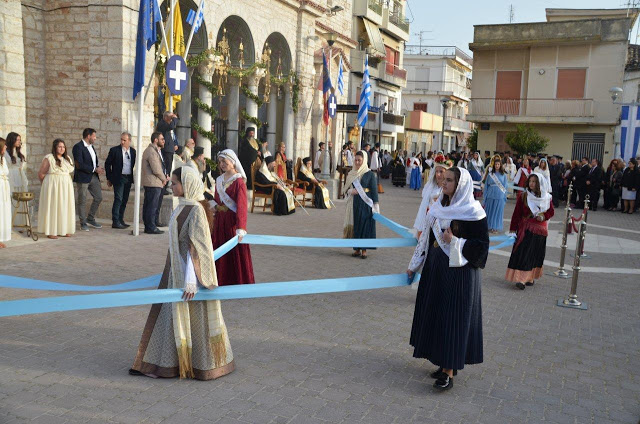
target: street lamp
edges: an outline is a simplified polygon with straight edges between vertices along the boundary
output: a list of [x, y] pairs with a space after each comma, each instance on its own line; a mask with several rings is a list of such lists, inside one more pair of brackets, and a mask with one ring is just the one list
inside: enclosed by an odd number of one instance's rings
[[383, 115], [386, 110], [387, 103], [385, 102], [380, 108], [379, 113], [379, 117], [378, 136], [378, 143], [382, 144], [381, 143], [381, 129], [383, 117]]
[[609, 91], [610, 94], [612, 99], [613, 103], [616, 103], [616, 101], [621, 93], [623, 92], [623, 89], [619, 87], [612, 87]]

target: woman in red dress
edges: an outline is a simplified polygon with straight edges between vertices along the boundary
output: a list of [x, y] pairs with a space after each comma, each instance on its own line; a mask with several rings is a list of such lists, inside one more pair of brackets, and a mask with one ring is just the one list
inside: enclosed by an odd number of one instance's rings
[[286, 166], [287, 158], [285, 154], [285, 144], [280, 142], [278, 150], [276, 153], [276, 173], [280, 179], [284, 181], [288, 178], [287, 175], [287, 170]]
[[[216, 213], [212, 235], [213, 248], [216, 249], [237, 235], [240, 241], [247, 233], [246, 228], [248, 203], [247, 198], [246, 175], [235, 152], [229, 148], [218, 154], [217, 160], [222, 173], [216, 180], [216, 187], [214, 199]], [[251, 284], [255, 283], [249, 244], [239, 244], [216, 261], [216, 270], [219, 285]]]

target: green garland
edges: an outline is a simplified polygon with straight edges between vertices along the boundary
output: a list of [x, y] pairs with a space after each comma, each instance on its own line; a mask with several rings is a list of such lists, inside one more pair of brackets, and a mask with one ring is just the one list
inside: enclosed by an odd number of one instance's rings
[[216, 144], [218, 140], [216, 136], [212, 131], [208, 131], [201, 127], [195, 120], [191, 122], [192, 127], [201, 135], [206, 138], [210, 140], [212, 144]]
[[242, 118], [252, 123], [258, 128], [259, 128], [266, 124], [259, 120], [258, 118], [250, 116], [246, 111], [246, 109], [241, 109], [241, 114]]
[[278, 78], [272, 75], [270, 79], [272, 84], [281, 87], [288, 83], [289, 81], [293, 80], [292, 87], [292, 109], [296, 114], [298, 111], [299, 101], [300, 85], [300, 81], [296, 72], [292, 70], [287, 76], [283, 76], [282, 78]]
[[252, 100], [256, 103], [258, 107], [261, 107], [264, 103], [263, 99], [262, 99], [257, 95], [251, 92], [247, 87], [243, 86], [240, 87], [240, 88], [244, 95], [248, 98]]
[[214, 96], [218, 96], [218, 90], [216, 86], [210, 81], [208, 81], [198, 74], [194, 74], [194, 78], [200, 85], [205, 86], [210, 93]]
[[217, 170], [217, 163], [214, 159], [206, 158], [205, 157], [205, 162], [208, 164], [212, 171], [213, 170]]
[[238, 78], [243, 78], [252, 73], [258, 69], [266, 69], [266, 64], [260, 62], [256, 62], [248, 68], [241, 68], [237, 69], [231, 68], [228, 71], [228, 75]]
[[197, 55], [193, 55], [189, 56], [186, 62], [188, 67], [196, 67], [206, 60], [208, 60], [208, 56], [211, 54], [218, 56], [220, 55], [215, 48], [211, 48], [201, 52]]
[[202, 110], [207, 113], [213, 118], [217, 117], [218, 112], [212, 107], [207, 104], [203, 102], [198, 98], [194, 96], [193, 101], [198, 109]]

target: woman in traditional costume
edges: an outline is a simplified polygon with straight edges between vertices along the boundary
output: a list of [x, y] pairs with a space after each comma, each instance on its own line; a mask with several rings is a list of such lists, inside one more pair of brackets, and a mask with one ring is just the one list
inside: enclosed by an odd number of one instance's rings
[[[216, 218], [214, 222], [214, 229], [211, 235], [213, 248], [216, 249], [237, 235], [240, 241], [246, 235], [248, 202], [247, 198], [246, 175], [235, 152], [229, 148], [219, 153], [217, 157], [219, 169], [222, 173], [216, 180], [216, 185], [213, 203], [216, 211]], [[226, 254], [217, 260], [216, 267], [218, 285], [253, 284], [255, 281], [249, 244], [238, 244]]]
[[423, 162], [423, 187], [426, 186], [427, 182], [429, 181], [429, 177], [434, 165], [434, 161], [433, 152], [428, 150], [427, 157]]
[[11, 189], [9, 179], [9, 169], [5, 158], [6, 146], [6, 141], [0, 137], [0, 248], [4, 248], [7, 246], [1, 242], [10, 241], [12, 229], [11, 218], [12, 213], [11, 196]]
[[515, 208], [511, 220], [510, 230], [518, 235], [512, 251], [506, 273], [506, 280], [516, 283], [516, 287], [522, 290], [534, 284], [535, 280], [542, 276], [543, 266], [545, 256], [548, 231], [548, 222], [554, 214], [554, 210], [546, 180], [542, 175], [535, 173], [527, 178], [527, 190], [518, 196]]
[[530, 163], [528, 158], [524, 158], [521, 166], [518, 170], [514, 179], [514, 184], [519, 187], [524, 188], [527, 186], [527, 182], [528, 178], [531, 174], [532, 170], [531, 171]]
[[[374, 173], [369, 170], [367, 162], [367, 153], [359, 150], [354, 157], [354, 167], [348, 174], [344, 188], [343, 195], [347, 196], [346, 211], [343, 229], [343, 238], [359, 239], [376, 238], [375, 220], [373, 218], [373, 213], [379, 213], [378, 195], [376, 177]], [[376, 249], [363, 246], [353, 248], [354, 252], [351, 256], [356, 257], [367, 258], [367, 249]]]
[[493, 157], [485, 178], [484, 201], [484, 206], [488, 220], [488, 227], [491, 233], [501, 232], [503, 229], [503, 221], [504, 209], [507, 199], [507, 191], [508, 179], [502, 168], [502, 162], [500, 156], [497, 155]]
[[421, 154], [419, 153], [417, 157], [412, 158], [411, 169], [410, 188], [415, 190], [419, 190], [422, 186], [422, 180], [421, 176], [422, 172], [422, 165]]
[[481, 300], [481, 269], [485, 266], [488, 254], [489, 244], [486, 215], [482, 207], [473, 194], [473, 182], [468, 171], [463, 168], [454, 167], [446, 171], [441, 194], [429, 211], [420, 237], [407, 271], [410, 282], [421, 268], [421, 278], [417, 294], [410, 342], [414, 349], [413, 357], [427, 359], [440, 368], [432, 373], [431, 377], [436, 379], [434, 387], [444, 390], [452, 388], [454, 375], [467, 364], [475, 364], [483, 362], [483, 346]]
[[169, 253], [158, 289], [183, 289], [182, 302], [154, 304], [151, 308], [133, 366], [129, 371], [130, 374], [169, 378], [174, 377], [210, 380], [226, 375], [234, 370], [233, 356], [219, 300], [191, 301], [200, 287], [215, 289], [218, 285], [208, 217], [213, 215], [207, 213], [208, 203], [203, 201], [204, 188], [198, 172], [190, 166], [184, 166], [172, 172], [173, 194], [179, 198], [179, 203], [172, 213], [169, 224]]
[[276, 167], [276, 159], [272, 156], [268, 156], [263, 162], [255, 176], [255, 183], [270, 187], [261, 187], [254, 185], [256, 191], [267, 194], [273, 193], [273, 200], [274, 209], [273, 211], [274, 215], [287, 215], [295, 213], [295, 200], [292, 192], [285, 184], [283, 180], [280, 180], [274, 171]]
[[[11, 132], [7, 136], [6, 143], [7, 148], [5, 154], [5, 160], [9, 169], [9, 181], [12, 193], [19, 192], [28, 192], [28, 181], [26, 173], [26, 158], [22, 152], [22, 143], [21, 136], [15, 132]], [[12, 215], [15, 216], [12, 226], [21, 226], [26, 225], [26, 217], [22, 214], [15, 214], [15, 211], [19, 208], [17, 201], [13, 208]]]
[[406, 184], [406, 170], [401, 156], [398, 156], [393, 163], [392, 178], [392, 182], [394, 186], [398, 187], [404, 187]]
[[42, 185], [40, 192], [38, 216], [38, 232], [43, 233], [49, 238], [56, 239], [60, 236], [69, 237], [76, 232], [76, 217], [74, 189], [71, 175], [74, 171], [73, 161], [67, 153], [65, 142], [61, 139], [56, 139], [52, 146], [52, 152], [43, 159], [38, 175]]
[[633, 214], [635, 210], [635, 202], [637, 197], [637, 193], [640, 188], [640, 173], [638, 170], [638, 166], [637, 161], [633, 158], [631, 158], [626, 169], [624, 169], [622, 180], [622, 187], [623, 213]]
[[[512, 158], [511, 157], [507, 157], [506, 164], [503, 164], [504, 172], [507, 177], [508, 186], [512, 186], [517, 170]], [[513, 189], [509, 189], [508, 191], [507, 198], [511, 198], [511, 194], [513, 194]]]
[[287, 158], [285, 152], [285, 143], [281, 142], [276, 153], [275, 158], [276, 164], [275, 166], [276, 170], [276, 174], [280, 179], [284, 181], [284, 180], [288, 179], [287, 168]]
[[481, 182], [483, 178], [484, 170], [484, 164], [480, 156], [480, 152], [476, 151], [470, 161], [467, 169], [471, 176], [472, 180], [477, 183], [474, 186], [474, 196], [477, 198], [481, 198], [482, 196]]
[[551, 193], [552, 189], [550, 177], [550, 172], [548, 163], [547, 159], [543, 157], [543, 158], [540, 159], [538, 166], [536, 166], [533, 172], [541, 175], [546, 179], [548, 183], [547, 185], [549, 188], [549, 193]]
[[310, 157], [307, 157], [302, 160], [302, 164], [298, 172], [297, 178], [298, 180], [308, 182], [311, 186], [315, 186], [313, 203], [316, 208], [321, 209], [329, 209], [331, 208], [329, 192], [327, 188], [322, 185], [322, 183], [317, 180], [311, 171], [312, 162]]

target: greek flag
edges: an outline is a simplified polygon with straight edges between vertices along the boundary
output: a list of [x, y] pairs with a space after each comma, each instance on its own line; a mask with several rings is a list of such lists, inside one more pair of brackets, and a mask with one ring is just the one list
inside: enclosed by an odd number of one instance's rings
[[368, 65], [368, 55], [365, 55], [365, 59], [364, 72], [363, 76], [361, 89], [360, 100], [357, 119], [358, 123], [361, 127], [365, 127], [368, 117], [368, 110], [370, 106], [370, 94], [371, 88], [369, 76]]
[[195, 22], [194, 33], [197, 33], [203, 21], [204, 17], [203, 13], [204, 11], [205, 3], [204, 5], [204, 0], [202, 0], [201, 3], [200, 12], [196, 21], [195, 16], [197, 12], [191, 9], [189, 10], [186, 21], [192, 26], [194, 26], [194, 20]]
[[343, 68], [343, 64], [342, 55], [340, 58], [338, 73], [338, 79], [337, 81], [338, 89], [341, 95], [344, 95], [344, 83]]
[[623, 105], [621, 110], [620, 137], [620, 156], [626, 161], [637, 156], [640, 137], [640, 108], [636, 106]]

